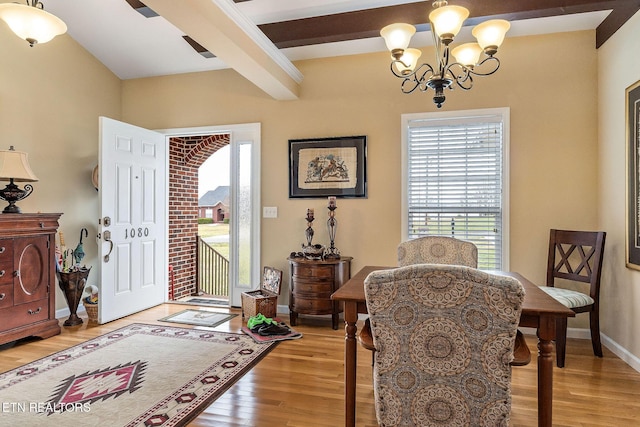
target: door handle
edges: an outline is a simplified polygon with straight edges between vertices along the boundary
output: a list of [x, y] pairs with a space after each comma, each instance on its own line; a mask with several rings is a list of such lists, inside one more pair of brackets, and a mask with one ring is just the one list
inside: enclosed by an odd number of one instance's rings
[[109, 231], [104, 231], [103, 236], [105, 241], [110, 243], [110, 247], [109, 251], [104, 257], [104, 263], [109, 262], [110, 255], [112, 252], [114, 245], [112, 240], [111, 239], [111, 232]]

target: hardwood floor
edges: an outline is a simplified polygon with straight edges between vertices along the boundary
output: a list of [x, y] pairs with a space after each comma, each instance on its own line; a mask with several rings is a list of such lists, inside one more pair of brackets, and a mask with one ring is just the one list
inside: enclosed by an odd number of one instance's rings
[[[296, 329], [304, 334], [302, 339], [282, 342], [255, 367], [189, 425], [193, 427], [247, 426], [274, 427], [289, 426], [310, 427], [336, 427], [344, 424], [343, 367], [344, 330], [332, 330], [330, 317], [302, 316]], [[554, 426], [623, 426], [640, 425], [640, 373], [634, 370], [606, 349], [602, 359], [593, 356], [589, 341], [568, 339], [566, 367], [562, 369], [554, 368]], [[0, 371], [5, 371], [129, 324], [133, 323], [168, 324], [156, 320], [189, 307], [181, 304], [165, 304], [104, 325], [87, 325], [86, 321], [79, 327], [63, 327], [62, 334], [45, 340], [27, 339], [0, 347]], [[528, 366], [512, 368], [512, 389], [513, 393], [511, 426], [537, 426], [536, 365], [535, 356]], [[357, 426], [376, 426], [371, 378], [371, 353], [358, 348]], [[231, 309], [238, 316], [214, 329], [239, 333], [242, 322], [240, 311]], [[535, 354], [535, 337], [527, 336], [528, 345]], [[188, 325], [172, 324], [176, 326], [191, 327]]]

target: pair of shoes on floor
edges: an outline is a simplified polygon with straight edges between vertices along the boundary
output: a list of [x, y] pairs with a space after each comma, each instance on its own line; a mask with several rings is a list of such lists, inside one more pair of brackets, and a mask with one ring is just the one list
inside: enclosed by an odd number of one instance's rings
[[263, 324], [257, 325], [253, 328], [251, 330], [259, 335], [263, 336], [286, 335], [290, 333], [291, 331], [288, 326], [283, 323], [279, 324], [273, 323], [267, 324]]

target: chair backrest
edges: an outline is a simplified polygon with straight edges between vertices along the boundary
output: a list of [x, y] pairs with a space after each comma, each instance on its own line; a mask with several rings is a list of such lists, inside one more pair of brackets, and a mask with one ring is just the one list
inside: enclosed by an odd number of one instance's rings
[[478, 258], [478, 254], [477, 247], [473, 243], [446, 236], [425, 236], [410, 240], [400, 243], [397, 250], [398, 254], [398, 266], [404, 266], [424, 263], [433, 264], [460, 265], [477, 268]]
[[606, 232], [572, 231], [551, 229], [550, 234], [547, 273], [547, 286], [555, 286], [555, 278], [582, 282], [590, 284], [589, 296], [598, 302], [602, 265]]
[[508, 426], [511, 402], [511, 368], [509, 364], [513, 357], [513, 348], [524, 296], [524, 287], [514, 278], [490, 274], [466, 266], [450, 266], [431, 264], [420, 264], [373, 272], [365, 279], [365, 293], [376, 352], [374, 367], [374, 394], [377, 419], [381, 426], [402, 425], [475, 425]]

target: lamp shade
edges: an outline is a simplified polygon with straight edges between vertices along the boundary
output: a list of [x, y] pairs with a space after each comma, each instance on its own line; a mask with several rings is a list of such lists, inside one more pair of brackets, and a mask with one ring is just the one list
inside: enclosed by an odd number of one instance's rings
[[411, 73], [415, 69], [418, 60], [421, 55], [421, 51], [419, 49], [409, 48], [404, 50], [403, 54], [395, 64], [398, 70], [401, 75], [407, 75]]
[[380, 30], [380, 35], [384, 38], [387, 48], [391, 51], [399, 49], [403, 50], [407, 48], [410, 42], [411, 38], [416, 33], [416, 28], [412, 25], [404, 23], [395, 23], [386, 26]]
[[452, 55], [455, 57], [457, 62], [468, 67], [471, 67], [477, 64], [479, 61], [480, 56], [482, 52], [482, 48], [476, 43], [466, 43], [456, 47], [452, 51]]
[[54, 15], [38, 7], [21, 4], [11, 3], [2, 3], [0, 6], [0, 19], [4, 20], [14, 33], [19, 37], [29, 42], [32, 46], [37, 43], [45, 43], [51, 40], [56, 36], [64, 33], [68, 30], [66, 24], [60, 19]]
[[489, 20], [477, 25], [472, 31], [472, 35], [478, 40], [478, 44], [484, 49], [491, 47], [496, 50], [500, 47], [504, 40], [506, 33], [510, 28], [510, 23], [505, 20], [499, 20]]
[[433, 25], [436, 34], [441, 38], [444, 36], [451, 39], [457, 35], [466, 19], [469, 15], [469, 11], [465, 8], [460, 6], [444, 6], [442, 7], [438, 7], [429, 14], [429, 19]]
[[28, 161], [28, 154], [25, 152], [13, 150], [13, 146], [8, 150], [0, 150], [0, 180], [5, 181], [12, 179], [17, 182], [36, 182], [38, 179], [30, 168]]

